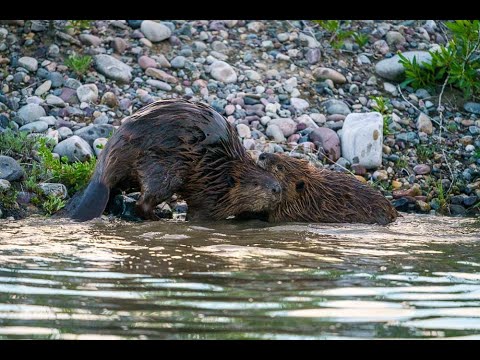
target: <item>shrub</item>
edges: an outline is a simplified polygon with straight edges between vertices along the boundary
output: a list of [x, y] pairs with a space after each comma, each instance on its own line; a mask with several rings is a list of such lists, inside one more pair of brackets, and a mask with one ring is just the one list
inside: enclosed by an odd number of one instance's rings
[[445, 24], [450, 31], [452, 37], [445, 47], [443, 44], [438, 50], [429, 52], [432, 58], [431, 63], [426, 63], [418, 64], [415, 57], [411, 61], [399, 52], [400, 62], [405, 68], [406, 79], [402, 84], [403, 87], [410, 85], [415, 88], [426, 88], [433, 90], [438, 86], [445, 82], [463, 91], [465, 98], [478, 96], [480, 89], [479, 75], [480, 71], [480, 20], [456, 20]]

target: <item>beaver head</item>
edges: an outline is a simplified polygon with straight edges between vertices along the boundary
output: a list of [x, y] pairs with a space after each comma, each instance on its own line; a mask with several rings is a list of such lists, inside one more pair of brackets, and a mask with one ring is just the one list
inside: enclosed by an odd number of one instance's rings
[[236, 161], [231, 170], [225, 178], [225, 185], [228, 189], [221, 198], [219, 198], [213, 214], [215, 219], [224, 219], [230, 216], [240, 216], [248, 213], [250, 218], [254, 213], [259, 215], [254, 217], [262, 218], [261, 214], [271, 211], [280, 203], [282, 194], [282, 188], [280, 183], [274, 175], [257, 166], [253, 161]]
[[282, 190], [282, 199], [275, 209], [268, 214], [269, 221], [343, 222], [377, 223], [386, 224], [395, 220], [398, 214], [391, 204], [381, 193], [367, 185], [363, 184], [354, 177], [346, 174], [322, 169], [318, 169], [305, 160], [297, 159], [286, 155], [263, 153], [258, 158], [258, 165], [273, 174], [281, 184]]

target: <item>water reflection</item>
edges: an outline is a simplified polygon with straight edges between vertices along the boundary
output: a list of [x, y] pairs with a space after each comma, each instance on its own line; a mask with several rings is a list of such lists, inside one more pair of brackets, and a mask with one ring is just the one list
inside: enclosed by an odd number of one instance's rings
[[58, 220], [32, 219], [20, 222], [0, 221], [0, 338], [105, 339], [139, 338], [184, 339], [314, 339], [381, 338], [478, 338], [480, 329], [480, 227], [477, 220], [408, 215], [385, 227], [373, 225], [290, 224], [276, 225], [256, 221], [192, 224], [184, 222], [128, 223], [119, 221], [97, 220], [81, 224]]

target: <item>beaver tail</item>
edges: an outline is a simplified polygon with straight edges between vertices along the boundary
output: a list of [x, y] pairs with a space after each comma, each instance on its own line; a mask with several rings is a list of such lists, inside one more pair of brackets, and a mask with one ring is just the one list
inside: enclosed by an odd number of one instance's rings
[[78, 200], [73, 202], [78, 204], [72, 204], [74, 208], [70, 214], [70, 216], [73, 220], [80, 221], [87, 221], [97, 217], [100, 217], [106, 208], [109, 199], [110, 189], [106, 184], [95, 178], [93, 178], [82, 194], [79, 194]]

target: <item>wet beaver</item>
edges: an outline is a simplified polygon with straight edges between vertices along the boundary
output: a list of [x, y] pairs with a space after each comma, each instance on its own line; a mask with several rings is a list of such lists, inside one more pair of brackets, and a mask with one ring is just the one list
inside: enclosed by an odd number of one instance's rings
[[75, 220], [84, 221], [100, 216], [105, 210], [111, 191], [125, 185], [132, 187], [138, 185], [142, 194], [136, 205], [136, 214], [142, 218], [155, 220], [159, 218], [153, 213], [155, 206], [168, 199], [175, 193], [183, 198], [188, 204], [188, 219], [206, 218], [220, 219], [243, 214], [252, 214], [269, 210], [279, 203], [281, 188], [274, 176], [256, 165], [241, 143], [233, 126], [210, 106], [181, 99], [156, 101], [144, 107], [126, 119], [110, 139], [101, 153], [93, 176], [84, 192], [67, 207], [66, 214]]
[[274, 222], [293, 221], [336, 223], [340, 222], [377, 223], [383, 225], [394, 221], [399, 214], [386, 198], [379, 192], [349, 175], [333, 171], [317, 169], [306, 160], [297, 159], [286, 155], [263, 153], [259, 156], [258, 164], [276, 176], [282, 186], [282, 202], [272, 211], [268, 212], [268, 221]]

